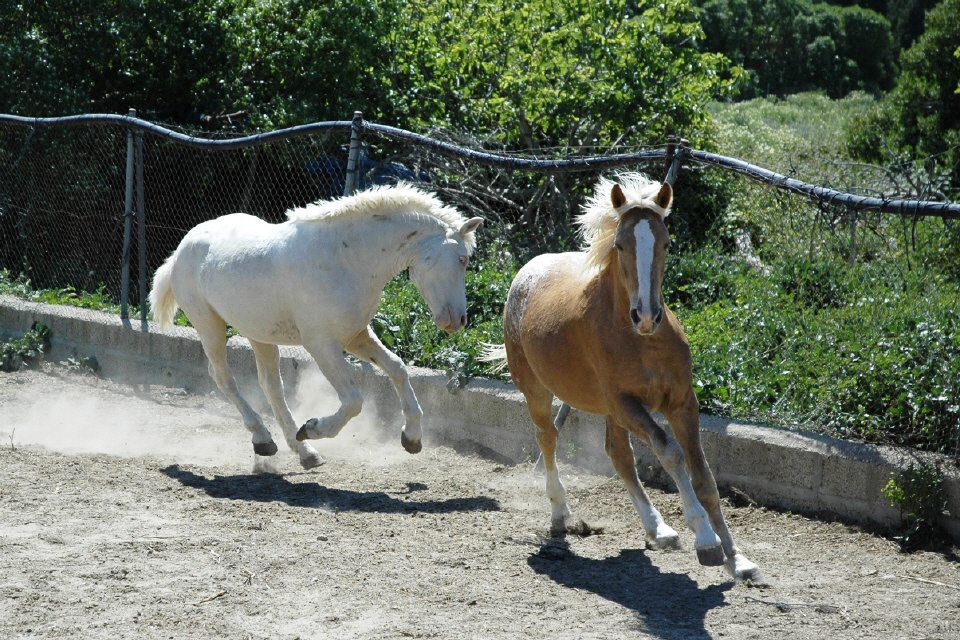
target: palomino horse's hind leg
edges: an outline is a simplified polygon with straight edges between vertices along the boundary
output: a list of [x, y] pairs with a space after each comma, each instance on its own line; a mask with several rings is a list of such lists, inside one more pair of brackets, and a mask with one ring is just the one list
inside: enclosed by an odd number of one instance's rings
[[298, 429], [283, 395], [282, 381], [279, 370], [279, 348], [274, 345], [249, 340], [256, 359], [259, 382], [273, 410], [275, 416], [282, 429], [286, 441], [291, 450], [298, 454], [301, 465], [304, 469], [311, 469], [323, 464], [324, 460], [310, 443], [296, 441], [296, 436]]
[[[554, 420], [554, 425], [558, 432], [562, 429], [565, 423], [571, 409], [570, 405], [564, 402], [562, 403]], [[534, 473], [543, 475], [544, 471], [543, 454], [541, 453], [534, 465]]]
[[651, 549], [679, 549], [679, 534], [665, 523], [660, 513], [652, 504], [639, 479], [636, 468], [636, 460], [633, 447], [629, 439], [629, 433], [614, 422], [612, 418], [606, 417], [606, 432], [605, 449], [615, 469], [625, 484], [645, 530], [647, 547]]
[[211, 377], [225, 396], [240, 412], [245, 426], [251, 432], [254, 453], [263, 456], [273, 456], [278, 450], [269, 431], [264, 425], [260, 417], [240, 394], [234, 377], [227, 362], [225, 337], [226, 325], [221, 319], [200, 319], [195, 315], [188, 315], [198, 331], [202, 346], [208, 359], [208, 370]]
[[296, 440], [300, 441], [319, 438], [332, 438], [339, 434], [347, 422], [359, 414], [362, 408], [362, 397], [360, 390], [353, 377], [354, 373], [351, 365], [347, 363], [343, 356], [343, 346], [334, 341], [308, 343], [306, 340], [304, 346], [318, 364], [321, 372], [337, 393], [341, 406], [334, 414], [320, 418], [311, 418], [300, 427], [296, 435]]
[[585, 523], [574, 516], [569, 507], [566, 490], [560, 478], [556, 457], [556, 450], [558, 431], [551, 419], [552, 396], [545, 389], [543, 397], [536, 398], [524, 391], [530, 415], [536, 427], [536, 437], [544, 465], [547, 496], [551, 505], [551, 534], [558, 537], [566, 533], [583, 534], [589, 529]]
[[698, 499], [685, 464], [684, 453], [679, 443], [655, 422], [641, 402], [634, 397], [625, 396], [621, 399], [623, 415], [616, 416], [618, 423], [623, 425], [647, 442], [662, 465], [676, 483], [683, 505], [684, 519], [695, 535], [695, 549], [700, 563], [706, 566], [718, 566], [724, 564], [724, 554], [720, 539], [711, 527], [707, 512]]
[[738, 580], [749, 580], [756, 584], [765, 584], [760, 568], [741, 553], [734, 542], [721, 511], [719, 495], [715, 479], [704, 456], [700, 440], [699, 407], [695, 397], [681, 409], [671, 412], [663, 412], [673, 428], [675, 437], [684, 451], [686, 463], [696, 495], [707, 512], [713, 527], [721, 541], [728, 571]]
[[422, 428], [421, 423], [423, 412], [411, 385], [409, 375], [401, 359], [385, 347], [368, 326], [366, 331], [360, 334], [347, 347], [347, 351], [383, 370], [391, 380], [400, 401], [405, 423], [401, 431], [401, 443], [404, 449], [410, 453], [419, 453], [422, 449]]

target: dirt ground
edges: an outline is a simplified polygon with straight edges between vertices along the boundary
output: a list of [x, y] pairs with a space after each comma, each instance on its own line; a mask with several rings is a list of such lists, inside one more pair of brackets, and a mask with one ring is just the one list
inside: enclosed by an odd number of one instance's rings
[[[549, 539], [549, 509], [542, 482], [526, 464], [510, 467], [432, 444], [427, 433], [424, 452], [413, 457], [401, 449], [396, 428], [385, 442], [379, 419], [362, 415], [335, 440], [317, 442], [328, 463], [306, 473], [281, 442], [274, 473], [254, 474], [249, 438], [232, 407], [213, 395], [192, 395], [181, 390], [122, 385], [50, 366], [0, 377], [0, 638], [268, 638], [272, 639], [355, 638], [533, 638], [790, 639], [859, 638], [957, 639], [960, 635], [960, 565], [954, 552], [901, 554], [893, 541], [840, 524], [754, 507], [726, 507], [731, 528], [744, 553], [762, 566], [772, 586], [761, 589], [733, 583], [720, 568], [699, 567], [675, 496], [652, 489], [651, 496], [683, 538], [684, 552], [646, 552], [639, 522], [618, 479], [562, 468], [574, 509], [587, 521], [604, 528], [600, 535]], [[293, 413], [303, 420], [315, 393], [304, 385]]]

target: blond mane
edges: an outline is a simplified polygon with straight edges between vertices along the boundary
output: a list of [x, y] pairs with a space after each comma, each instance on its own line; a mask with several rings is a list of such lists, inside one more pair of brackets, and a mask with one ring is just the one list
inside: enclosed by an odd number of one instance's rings
[[[665, 209], [656, 203], [656, 197], [662, 185], [640, 173], [624, 173], [615, 175], [615, 180], [601, 177], [597, 183], [592, 194], [585, 203], [582, 212], [576, 219], [583, 244], [583, 250], [587, 255], [587, 267], [592, 268], [602, 268], [608, 262], [615, 240], [616, 231], [622, 214], [637, 206], [654, 210], [664, 218], [669, 215], [669, 208]], [[625, 204], [618, 208], [614, 208], [611, 198], [611, 190], [615, 184], [619, 184], [626, 199]]]
[[[400, 182], [395, 185], [378, 185], [352, 195], [313, 203], [287, 211], [286, 215], [288, 220], [303, 223], [323, 222], [335, 219], [339, 220], [368, 218], [374, 215], [404, 215], [423, 216], [436, 220], [449, 228], [458, 229], [466, 220], [455, 208], [445, 205], [434, 195], [405, 182]], [[464, 237], [468, 248], [472, 251], [475, 245], [475, 234], [471, 232]]]

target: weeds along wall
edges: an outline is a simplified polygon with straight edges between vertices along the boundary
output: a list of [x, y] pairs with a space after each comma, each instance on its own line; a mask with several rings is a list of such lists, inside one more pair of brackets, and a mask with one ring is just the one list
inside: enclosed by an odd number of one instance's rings
[[577, 243], [571, 222], [594, 179], [600, 172], [641, 170], [661, 179], [685, 162], [687, 167], [719, 167], [817, 201], [820, 206], [852, 211], [888, 211], [901, 214], [960, 217], [960, 205], [857, 196], [805, 183], [736, 160], [674, 144], [642, 149], [614, 149], [598, 156], [581, 150], [519, 155], [491, 149], [480, 141], [437, 134], [430, 137], [364, 121], [359, 113], [351, 120], [320, 123], [249, 136], [176, 131], [131, 116], [85, 115], [66, 118], [27, 118], [0, 115], [0, 271], [32, 290], [52, 289], [92, 293], [120, 307], [125, 319], [130, 307], [140, 314], [143, 330], [147, 329], [144, 300], [152, 274], [195, 224], [230, 212], [248, 212], [271, 222], [283, 221], [288, 209], [374, 185], [406, 181], [421, 183], [468, 215], [483, 215], [499, 233], [522, 237], [528, 256], [547, 249], [572, 248]]

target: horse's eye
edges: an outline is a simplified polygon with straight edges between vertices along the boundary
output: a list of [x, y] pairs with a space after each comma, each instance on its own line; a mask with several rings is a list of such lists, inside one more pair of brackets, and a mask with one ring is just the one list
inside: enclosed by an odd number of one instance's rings
[[463, 255], [459, 256], [459, 261], [461, 266], [466, 267], [468, 263], [468, 257]]

